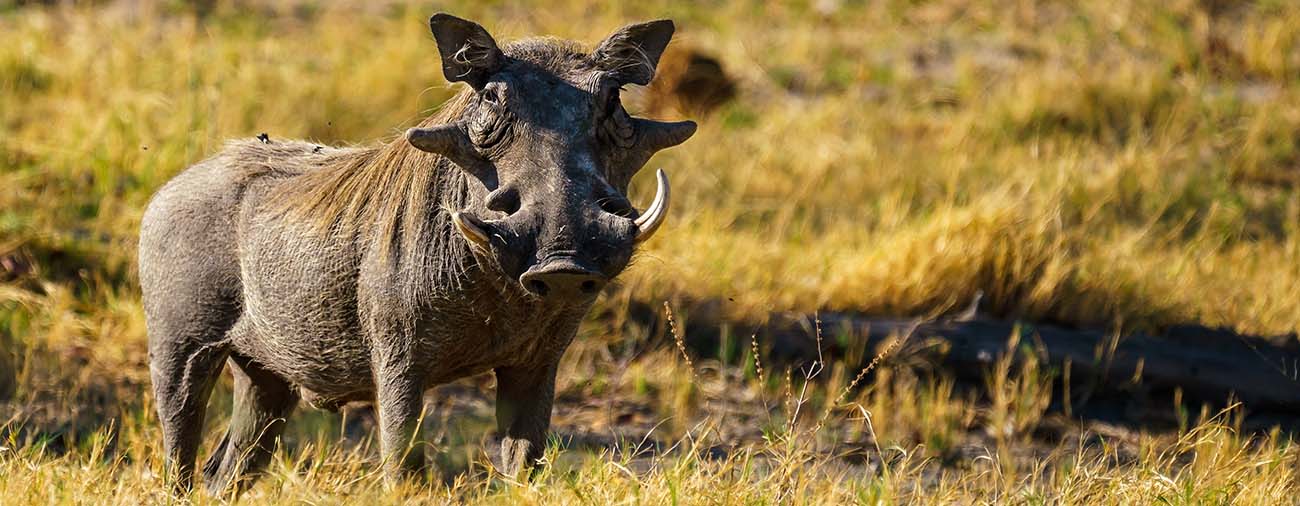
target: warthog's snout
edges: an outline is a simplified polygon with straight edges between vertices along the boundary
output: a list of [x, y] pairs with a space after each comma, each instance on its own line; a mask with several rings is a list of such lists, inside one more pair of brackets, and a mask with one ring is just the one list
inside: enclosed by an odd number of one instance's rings
[[590, 297], [598, 293], [604, 286], [608, 278], [596, 269], [571, 256], [550, 257], [551, 258], [528, 269], [520, 278], [520, 282], [527, 291], [539, 297], [553, 297], [563, 299], [570, 299]]

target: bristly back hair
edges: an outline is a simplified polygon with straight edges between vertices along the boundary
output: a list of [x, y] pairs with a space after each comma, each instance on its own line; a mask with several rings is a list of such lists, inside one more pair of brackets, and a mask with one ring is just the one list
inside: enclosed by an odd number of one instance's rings
[[[338, 234], [352, 232], [358, 227], [375, 227], [382, 232], [377, 238], [387, 245], [406, 226], [427, 220], [429, 214], [443, 211], [438, 206], [429, 206], [453, 195], [440, 195], [466, 183], [465, 174], [443, 157], [414, 148], [401, 135], [383, 145], [355, 150], [336, 163], [299, 175], [287, 189], [282, 209], [311, 224], [314, 231]], [[421, 127], [432, 126], [454, 121], [463, 113], [473, 95], [471, 91], [464, 90], [443, 104], [437, 112], [420, 123]], [[464, 201], [445, 202], [454, 208], [463, 207]]]
[[[449, 212], [467, 206], [469, 177], [445, 158], [413, 148], [402, 135], [384, 144], [361, 148], [329, 148], [299, 141], [240, 141], [226, 151], [253, 175], [284, 176], [266, 208], [320, 239], [348, 241], [363, 248], [374, 247], [384, 259], [415, 276], [411, 278], [420, 291], [457, 285], [467, 266], [463, 264], [469, 257], [468, 246], [456, 236]], [[463, 90], [445, 103], [419, 126], [431, 126], [458, 120], [472, 99], [473, 90]]]

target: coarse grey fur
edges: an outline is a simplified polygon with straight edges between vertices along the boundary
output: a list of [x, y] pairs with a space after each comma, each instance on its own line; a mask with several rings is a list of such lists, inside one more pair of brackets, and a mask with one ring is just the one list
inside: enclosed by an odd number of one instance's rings
[[238, 141], [173, 178], [151, 200], [140, 227], [139, 268], [149, 335], [150, 369], [169, 473], [180, 490], [191, 487], [207, 399], [226, 362], [234, 375], [234, 406], [229, 428], [203, 468], [206, 487], [218, 495], [250, 481], [268, 462], [289, 415], [301, 397], [317, 407], [335, 409], [350, 401], [374, 401], [378, 409], [381, 451], [389, 475], [421, 469], [425, 458], [414, 437], [428, 387], [491, 369], [497, 377], [497, 414], [504, 471], [514, 474], [539, 457], [549, 425], [557, 364], [602, 285], [626, 268], [637, 242], [647, 236], [625, 196], [628, 182], [655, 151], [682, 142], [694, 132], [693, 122], [664, 123], [628, 117], [617, 100], [620, 85], [648, 83], [674, 28], [668, 20], [624, 26], [588, 54], [570, 42], [533, 38], [501, 47], [477, 24], [440, 13], [429, 20], [448, 80], [466, 82], [470, 86], [404, 138], [373, 148], [341, 149], [273, 139]]

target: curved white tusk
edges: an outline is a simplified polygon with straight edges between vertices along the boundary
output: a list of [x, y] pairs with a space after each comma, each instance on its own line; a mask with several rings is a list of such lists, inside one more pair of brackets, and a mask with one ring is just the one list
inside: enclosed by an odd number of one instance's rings
[[460, 234], [466, 238], [470, 243], [478, 246], [486, 250], [490, 250], [490, 242], [488, 234], [483, 229], [476, 219], [471, 216], [455, 211], [452, 215], [452, 220]]
[[635, 221], [638, 231], [635, 239], [635, 243], [640, 243], [650, 238], [664, 221], [667, 215], [670, 193], [669, 182], [665, 172], [661, 169], [656, 170], [657, 188], [655, 196], [649, 208], [639, 217]]

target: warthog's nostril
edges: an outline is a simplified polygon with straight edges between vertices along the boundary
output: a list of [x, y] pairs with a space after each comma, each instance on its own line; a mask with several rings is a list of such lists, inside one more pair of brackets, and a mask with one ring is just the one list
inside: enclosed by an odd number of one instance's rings
[[611, 196], [602, 198], [598, 200], [599, 207], [605, 212], [621, 217], [630, 218], [634, 216], [635, 212], [631, 203], [625, 198], [621, 196]]
[[589, 294], [595, 292], [597, 288], [597, 283], [593, 280], [586, 280], [581, 283], [581, 289], [583, 293], [587, 293]]

